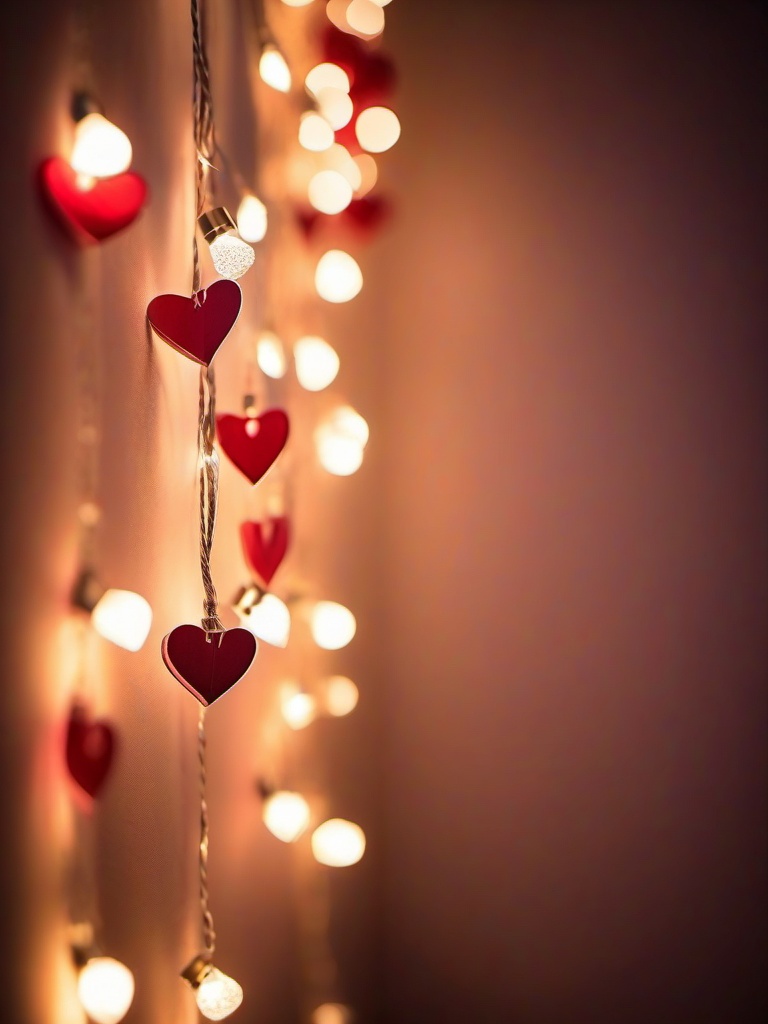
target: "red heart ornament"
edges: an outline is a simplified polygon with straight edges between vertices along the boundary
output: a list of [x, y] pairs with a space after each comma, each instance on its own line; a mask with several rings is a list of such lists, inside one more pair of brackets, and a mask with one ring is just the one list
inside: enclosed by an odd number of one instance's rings
[[219, 280], [190, 298], [182, 295], [168, 294], [159, 295], [152, 299], [147, 308], [147, 316], [154, 331], [165, 341], [178, 351], [200, 364], [209, 365], [218, 349], [231, 330], [238, 318], [242, 303], [242, 293], [238, 284], [230, 280]]
[[190, 624], [185, 624], [174, 628], [162, 641], [162, 657], [168, 669], [181, 684], [206, 707], [210, 705], [235, 685], [249, 669], [256, 655], [257, 645], [255, 636], [247, 630], [239, 627], [219, 632], [208, 633], [200, 627]]
[[255, 417], [241, 417], [230, 414], [223, 414], [216, 417], [217, 435], [222, 449], [235, 466], [254, 484], [264, 476], [282, 450], [288, 438], [289, 422], [287, 414], [282, 409], [270, 409]]
[[101, 242], [129, 225], [138, 215], [147, 198], [147, 184], [137, 173], [127, 172], [83, 185], [83, 180], [62, 157], [51, 157], [41, 165], [39, 175], [44, 197], [50, 209], [77, 242], [83, 245]]
[[81, 705], [75, 705], [72, 709], [67, 729], [66, 742], [66, 760], [68, 769], [73, 779], [89, 797], [95, 798], [102, 787], [110, 770], [116, 744], [114, 730], [105, 720], [90, 720], [86, 709]]
[[285, 556], [289, 541], [289, 525], [288, 518], [284, 516], [274, 516], [265, 521], [248, 521], [241, 524], [240, 530], [241, 540], [246, 561], [253, 572], [261, 578], [267, 586], [270, 582]]

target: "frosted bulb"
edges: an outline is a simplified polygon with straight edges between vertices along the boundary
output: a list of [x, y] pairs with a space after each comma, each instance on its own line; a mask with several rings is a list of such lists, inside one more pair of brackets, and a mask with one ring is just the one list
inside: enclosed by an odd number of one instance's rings
[[285, 648], [288, 642], [291, 623], [289, 610], [286, 604], [280, 599], [276, 595], [265, 593], [243, 618], [243, 626], [253, 633], [256, 637], [274, 646]]
[[352, 712], [358, 703], [359, 697], [358, 688], [352, 680], [343, 676], [334, 676], [327, 680], [325, 686], [325, 707], [329, 714], [335, 717], [342, 717]]
[[125, 965], [110, 957], [94, 957], [87, 962], [80, 972], [77, 987], [78, 997], [83, 1008], [95, 1024], [118, 1024], [129, 1010], [134, 996], [134, 979], [132, 973]]
[[349, 181], [338, 171], [330, 169], [320, 171], [313, 176], [309, 183], [308, 190], [308, 197], [311, 205], [320, 212], [327, 214], [337, 214], [348, 207], [353, 197], [353, 190]]
[[312, 1015], [311, 1024], [351, 1024], [351, 1015], [348, 1008], [341, 1004], [333, 1003], [334, 1004], [326, 1003], [316, 1008]]
[[359, 266], [352, 256], [341, 250], [330, 250], [319, 259], [315, 274], [315, 286], [320, 297], [332, 303], [341, 303], [352, 300], [360, 291], [363, 285], [363, 277]]
[[357, 155], [353, 159], [354, 163], [358, 170], [360, 177], [359, 184], [355, 187], [355, 196], [362, 197], [372, 190], [376, 183], [378, 176], [378, 170], [376, 162], [373, 157], [366, 153]]
[[239, 235], [247, 242], [254, 243], [260, 242], [265, 236], [268, 222], [267, 209], [263, 202], [255, 196], [247, 195], [241, 200], [237, 213], [237, 227]]
[[391, 148], [399, 139], [401, 131], [400, 121], [394, 111], [385, 107], [378, 106], [367, 108], [360, 113], [355, 123], [355, 133], [358, 141], [362, 148], [373, 153], [381, 153]]
[[313, 112], [306, 112], [301, 116], [298, 136], [300, 145], [307, 150], [315, 152], [321, 152], [330, 148], [334, 140], [334, 131], [330, 124], [320, 114]]
[[71, 167], [79, 174], [92, 178], [110, 177], [126, 171], [130, 166], [132, 158], [132, 146], [126, 134], [99, 113], [89, 113], [77, 123], [75, 130], [75, 140], [70, 162]]
[[310, 811], [308, 803], [301, 794], [287, 791], [277, 791], [265, 800], [262, 813], [264, 823], [269, 831], [277, 838], [286, 843], [293, 843], [305, 832], [310, 820]]
[[200, 1013], [209, 1020], [219, 1021], [227, 1017], [239, 1007], [243, 999], [243, 991], [240, 985], [233, 979], [224, 974], [215, 967], [211, 967], [203, 978], [196, 991], [196, 1001]]
[[334, 130], [340, 129], [347, 125], [352, 118], [354, 110], [352, 101], [347, 93], [342, 89], [331, 87], [324, 87], [318, 91], [316, 98], [320, 113], [329, 123]]
[[232, 232], [226, 232], [216, 236], [210, 243], [210, 250], [215, 269], [221, 277], [231, 280], [235, 280], [243, 276], [254, 263], [255, 255], [253, 248]]
[[138, 651], [143, 645], [148, 635], [152, 621], [152, 611], [148, 602], [139, 594], [127, 590], [109, 589], [101, 597], [92, 611], [92, 622], [95, 629], [102, 637], [121, 647], [130, 651]]
[[346, 11], [346, 19], [349, 26], [357, 32], [369, 36], [374, 36], [379, 34], [383, 31], [385, 23], [385, 15], [382, 7], [371, 0], [352, 0]]
[[314, 696], [305, 692], [294, 685], [290, 685], [282, 688], [280, 704], [282, 715], [289, 727], [295, 730], [303, 729], [313, 722], [316, 716], [316, 700]]
[[334, 88], [346, 93], [350, 92], [350, 81], [346, 72], [339, 66], [333, 63], [326, 62], [317, 65], [310, 70], [305, 79], [305, 86], [308, 92], [316, 96], [323, 88]]
[[277, 335], [272, 332], [265, 331], [260, 334], [257, 343], [257, 362], [263, 373], [273, 379], [280, 379], [285, 375], [287, 364], [283, 343]]
[[333, 348], [322, 337], [308, 336], [300, 339], [294, 345], [294, 355], [297, 377], [302, 387], [309, 391], [315, 392], [324, 389], [336, 378], [340, 364], [339, 357]]
[[311, 839], [312, 854], [319, 863], [334, 867], [343, 867], [357, 863], [363, 856], [366, 843], [364, 832], [358, 825], [344, 819], [330, 819], [319, 826], [313, 833]]
[[285, 59], [276, 46], [270, 44], [264, 47], [259, 63], [259, 75], [265, 83], [276, 90], [285, 93], [289, 92], [292, 83], [291, 74]]
[[351, 611], [339, 603], [328, 601], [319, 601], [314, 606], [310, 615], [310, 629], [315, 643], [320, 647], [327, 650], [337, 650], [349, 644], [356, 632], [356, 620]]

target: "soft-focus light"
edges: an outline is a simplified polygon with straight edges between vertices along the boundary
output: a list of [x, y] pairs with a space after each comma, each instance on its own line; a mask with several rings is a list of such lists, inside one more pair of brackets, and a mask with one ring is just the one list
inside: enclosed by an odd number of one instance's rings
[[396, 143], [400, 136], [401, 128], [397, 115], [389, 108], [380, 106], [368, 107], [360, 113], [355, 123], [355, 134], [362, 148], [373, 153], [380, 153], [389, 149]]
[[364, 832], [358, 825], [344, 819], [330, 819], [319, 826], [312, 834], [311, 843], [313, 855], [319, 863], [334, 867], [343, 867], [357, 863], [363, 856], [366, 843]]
[[315, 286], [321, 298], [333, 303], [343, 303], [351, 300], [359, 293], [363, 285], [363, 277], [359, 266], [352, 256], [341, 250], [330, 250], [320, 258], [315, 273]]
[[260, 639], [274, 646], [285, 648], [289, 640], [291, 622], [289, 609], [285, 603], [274, 594], [265, 593], [258, 602], [247, 613], [242, 616], [242, 625]]
[[287, 367], [287, 361], [283, 343], [277, 335], [270, 331], [262, 331], [257, 341], [257, 362], [263, 373], [273, 379], [281, 379], [285, 374]]
[[75, 129], [75, 139], [70, 164], [77, 173], [90, 178], [110, 177], [126, 171], [130, 166], [132, 158], [132, 146], [126, 134], [99, 113], [90, 113], [77, 122]]
[[80, 972], [77, 987], [78, 997], [83, 1008], [95, 1024], [118, 1024], [129, 1010], [134, 996], [134, 979], [132, 973], [125, 965], [110, 957], [94, 957], [87, 962]]
[[320, 212], [328, 214], [337, 214], [349, 206], [353, 195], [353, 189], [349, 182], [342, 174], [335, 170], [322, 170], [315, 174], [309, 182], [308, 191], [308, 197], [311, 205]]
[[286, 843], [295, 842], [305, 831], [309, 824], [310, 818], [310, 808], [304, 797], [299, 793], [287, 791], [277, 791], [268, 797], [264, 803], [262, 813], [264, 823], [269, 831], [277, 838]]
[[[372, 1], [381, 7], [387, 6], [392, 0], [374, 0]], [[285, 3], [288, 0], [284, 0]], [[304, 0], [305, 3], [308, 0]]]
[[359, 692], [355, 683], [346, 676], [334, 676], [326, 680], [324, 688], [324, 701], [327, 712], [334, 717], [342, 717], [352, 712], [358, 704]]
[[340, 360], [335, 350], [323, 338], [312, 336], [306, 336], [296, 342], [294, 348], [294, 356], [297, 377], [300, 383], [306, 390], [316, 392], [328, 386], [336, 378], [340, 364]]
[[345, 647], [354, 637], [356, 630], [356, 620], [351, 611], [339, 603], [330, 601], [318, 601], [314, 606], [310, 614], [310, 629], [315, 643], [320, 647], [327, 650], [335, 650]]
[[210, 243], [209, 247], [214, 266], [219, 275], [226, 279], [235, 280], [243, 276], [254, 263], [255, 255], [253, 248], [240, 238], [233, 232], [224, 232], [216, 236]]
[[368, 443], [370, 431], [366, 420], [350, 406], [340, 406], [332, 413], [330, 421], [336, 430], [354, 439], [363, 447]]
[[337, 1003], [326, 1003], [316, 1008], [313, 1012], [311, 1020], [311, 1024], [351, 1024], [352, 1018], [348, 1007]]
[[325, 118], [313, 111], [303, 113], [300, 120], [298, 139], [301, 146], [309, 151], [321, 152], [330, 148], [334, 141], [334, 130]]
[[276, 46], [269, 44], [263, 48], [259, 63], [259, 75], [265, 83], [276, 90], [285, 93], [289, 92], [292, 82], [290, 70], [282, 54]]
[[295, 684], [287, 684], [281, 688], [280, 699], [281, 712], [285, 721], [292, 729], [297, 730], [305, 728], [315, 720], [317, 707], [317, 703], [314, 696], [301, 689]]
[[[282, 0], [283, 4], [290, 7], [297, 8], [307, 6], [314, 1], [312, 0]], [[384, 0], [385, 3], [389, 2], [389, 0]]]
[[369, 36], [374, 36], [379, 34], [383, 31], [385, 23], [385, 15], [382, 7], [371, 0], [352, 0], [346, 11], [346, 18], [348, 25], [357, 32]]
[[346, 147], [338, 143], [334, 143], [327, 153], [325, 159], [330, 168], [337, 171], [347, 179], [354, 191], [360, 186], [362, 179], [360, 168]]
[[355, 156], [353, 160], [360, 174], [360, 182], [354, 189], [356, 198], [362, 197], [371, 191], [375, 185], [378, 177], [378, 170], [376, 162], [373, 157], [366, 153], [362, 153]]
[[267, 209], [263, 202], [254, 195], [247, 195], [241, 200], [237, 213], [237, 228], [240, 235], [246, 242], [255, 243], [260, 242], [265, 237], [268, 222]]
[[93, 609], [92, 616], [93, 626], [102, 637], [130, 651], [138, 651], [144, 644], [152, 624], [152, 611], [148, 602], [139, 594], [127, 590], [109, 589], [101, 597]]
[[317, 65], [310, 70], [305, 79], [305, 88], [312, 94], [316, 96], [323, 88], [335, 88], [349, 94], [350, 86], [350, 81], [346, 72], [339, 66], [333, 63], [326, 62]]
[[318, 91], [316, 98], [319, 110], [322, 115], [330, 124], [335, 131], [347, 125], [352, 118], [354, 110], [352, 101], [345, 90], [333, 87], [326, 87]]
[[315, 433], [315, 440], [318, 459], [325, 470], [336, 476], [349, 476], [358, 470], [362, 464], [364, 456], [363, 447], [353, 438], [339, 434], [327, 425], [322, 425]]
[[219, 1021], [227, 1017], [239, 1007], [243, 999], [243, 991], [240, 985], [233, 979], [224, 974], [215, 967], [211, 967], [205, 975], [196, 991], [196, 1001], [200, 1013], [209, 1020]]

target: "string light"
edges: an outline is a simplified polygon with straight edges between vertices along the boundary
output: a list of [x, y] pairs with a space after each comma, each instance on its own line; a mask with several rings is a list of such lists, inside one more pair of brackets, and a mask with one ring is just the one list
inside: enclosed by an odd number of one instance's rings
[[334, 717], [343, 717], [351, 713], [357, 705], [359, 700], [359, 692], [355, 683], [346, 676], [333, 676], [326, 680], [324, 687], [324, 701], [327, 712]]
[[363, 285], [362, 273], [358, 264], [351, 255], [342, 250], [329, 250], [319, 260], [315, 273], [315, 286], [320, 297], [332, 303], [341, 303], [349, 301], [359, 294]]
[[307, 150], [314, 152], [322, 152], [330, 148], [334, 141], [334, 131], [328, 121], [318, 113], [313, 111], [307, 111], [301, 115], [298, 136], [300, 145]]
[[382, 7], [371, 0], [352, 0], [346, 10], [346, 19], [349, 26], [357, 32], [369, 36], [377, 36], [383, 31], [385, 24], [385, 15]]
[[317, 96], [323, 88], [335, 88], [349, 94], [350, 88], [350, 81], [346, 72], [337, 64], [326, 62], [314, 66], [307, 74], [305, 80], [305, 87], [310, 94]]
[[311, 205], [320, 212], [328, 214], [337, 214], [349, 206], [353, 196], [353, 189], [348, 180], [338, 171], [330, 169], [317, 172], [309, 182], [308, 191], [308, 197]]
[[401, 132], [401, 126], [396, 114], [391, 109], [381, 106], [375, 106], [364, 109], [358, 116], [355, 123], [355, 133], [358, 141], [362, 148], [372, 153], [381, 153], [391, 148], [399, 139]]
[[314, 1], [312, 0], [281, 0], [285, 5], [290, 7], [297, 8], [307, 6]]
[[182, 972], [182, 976], [189, 984], [195, 993], [195, 998], [199, 1011], [206, 1019], [216, 1021], [223, 1020], [235, 1011], [243, 1002], [243, 991], [240, 985], [213, 965], [206, 956], [196, 956]]
[[125, 133], [100, 113], [93, 112], [87, 114], [77, 122], [75, 129], [75, 138], [70, 163], [73, 170], [87, 179], [112, 177], [125, 171], [130, 167], [132, 159], [132, 147], [130, 141]]
[[152, 623], [152, 609], [144, 597], [132, 591], [117, 589], [105, 589], [92, 571], [86, 569], [76, 583], [73, 595], [73, 604], [91, 614], [92, 627], [105, 639], [127, 650], [134, 652], [139, 650], [146, 640]]
[[310, 819], [310, 808], [304, 797], [299, 793], [287, 791], [276, 791], [264, 801], [262, 815], [265, 826], [276, 838], [286, 843], [292, 843], [298, 840], [308, 827]]
[[132, 972], [122, 963], [113, 958], [97, 956], [89, 959], [82, 968], [78, 978], [77, 989], [78, 997], [83, 1008], [95, 1024], [118, 1024], [124, 1017], [132, 1004], [134, 993], [134, 980]]
[[352, 865], [360, 861], [365, 851], [366, 841], [364, 832], [357, 824], [344, 819], [337, 818], [328, 820], [315, 829], [311, 837], [312, 854], [319, 863], [333, 867], [343, 867]]
[[326, 1003], [316, 1008], [313, 1012], [311, 1020], [312, 1024], [351, 1024], [352, 1018], [348, 1008], [342, 1004], [334, 1003]]
[[284, 345], [280, 338], [272, 331], [262, 331], [257, 341], [257, 362], [262, 372], [273, 379], [280, 379], [285, 375], [287, 368], [287, 362]]
[[240, 202], [237, 213], [237, 229], [242, 239], [250, 243], [258, 243], [265, 237], [268, 224], [268, 218], [267, 209], [264, 203], [254, 195], [246, 195]]
[[327, 650], [338, 650], [348, 645], [354, 637], [356, 630], [356, 620], [351, 611], [339, 603], [330, 601], [317, 601], [310, 612], [310, 628], [313, 639], [318, 646]]
[[232, 280], [240, 278], [252, 265], [255, 259], [254, 249], [237, 235], [237, 225], [225, 207], [217, 207], [204, 212], [197, 220], [205, 239], [208, 243], [215, 268], [221, 277]]
[[275, 45], [270, 43], [265, 46], [262, 52], [259, 63], [259, 75], [265, 83], [277, 91], [286, 93], [290, 91], [292, 83], [291, 73], [283, 55]]
[[362, 182], [362, 173], [356, 161], [351, 155], [347, 148], [340, 144], [334, 143], [328, 152], [325, 158], [329, 166], [344, 176], [349, 182], [353, 190], [357, 190]]
[[348, 476], [357, 471], [362, 464], [369, 433], [368, 426], [364, 418], [349, 406], [344, 406], [338, 408], [318, 426], [314, 435], [315, 445], [318, 458], [324, 469], [336, 476]]
[[375, 159], [367, 153], [361, 153], [352, 158], [359, 172], [360, 178], [359, 184], [354, 190], [356, 198], [362, 197], [372, 190], [376, 183], [378, 176], [378, 168]]
[[287, 683], [280, 690], [280, 701], [281, 713], [286, 723], [291, 728], [297, 731], [306, 727], [314, 721], [316, 716], [316, 700], [314, 696], [303, 690], [295, 683]]
[[285, 648], [289, 639], [291, 623], [290, 611], [285, 603], [275, 595], [267, 592], [254, 585], [243, 589], [236, 599], [234, 608], [241, 619], [242, 625], [260, 639], [274, 646]]
[[302, 387], [309, 391], [316, 392], [321, 390], [331, 384], [336, 377], [339, 369], [340, 363], [339, 357], [331, 345], [321, 337], [307, 336], [298, 340], [294, 346], [294, 358], [297, 377]]
[[319, 111], [335, 131], [346, 126], [352, 118], [354, 111], [352, 100], [345, 90], [334, 87], [327, 87], [320, 89], [316, 96]]

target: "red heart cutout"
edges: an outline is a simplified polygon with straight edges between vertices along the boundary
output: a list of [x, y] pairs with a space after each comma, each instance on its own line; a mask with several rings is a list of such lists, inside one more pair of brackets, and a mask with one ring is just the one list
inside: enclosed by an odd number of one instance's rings
[[147, 316], [152, 327], [159, 336], [177, 350], [200, 364], [209, 365], [218, 349], [231, 330], [238, 318], [242, 303], [242, 293], [238, 284], [230, 280], [218, 280], [192, 297], [170, 294], [157, 295], [148, 305]]
[[90, 720], [86, 709], [81, 705], [75, 705], [71, 711], [67, 729], [66, 742], [66, 760], [69, 771], [74, 780], [89, 797], [95, 798], [102, 786], [109, 772], [115, 749], [115, 735], [111, 726], [104, 720]]
[[177, 680], [206, 707], [210, 705], [236, 684], [249, 669], [256, 655], [257, 645], [255, 636], [247, 630], [239, 627], [219, 632], [208, 633], [200, 627], [190, 624], [184, 624], [173, 629], [162, 641], [162, 657], [167, 667]]
[[102, 180], [95, 180], [87, 186], [81, 184], [83, 180], [62, 157], [52, 157], [43, 162], [39, 170], [40, 182], [48, 207], [79, 244], [91, 244], [100, 242], [126, 227], [136, 218], [147, 198], [147, 184], [137, 173], [127, 172]]
[[263, 580], [268, 586], [285, 556], [289, 541], [289, 525], [288, 518], [284, 516], [272, 516], [266, 522], [250, 521], [242, 523], [240, 529], [241, 540], [246, 560], [251, 570]]
[[254, 484], [261, 479], [274, 462], [286, 443], [289, 431], [289, 421], [285, 411], [278, 409], [270, 409], [255, 417], [239, 417], [232, 414], [223, 414], [216, 417], [217, 435], [222, 449], [235, 466]]

